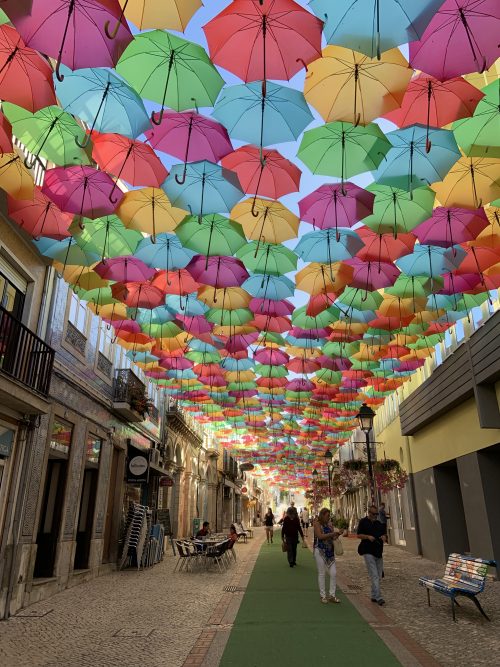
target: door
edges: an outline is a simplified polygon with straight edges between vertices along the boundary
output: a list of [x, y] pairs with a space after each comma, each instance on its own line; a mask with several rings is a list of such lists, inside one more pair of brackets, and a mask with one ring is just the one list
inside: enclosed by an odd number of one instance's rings
[[61, 459], [49, 458], [48, 462], [40, 520], [37, 538], [37, 549], [34, 573], [35, 578], [54, 576], [57, 544], [61, 526], [62, 512], [67, 473], [67, 460]]
[[84, 473], [76, 539], [76, 546], [74, 566], [75, 570], [87, 569], [89, 565], [90, 546], [92, 537], [95, 508], [95, 502], [97, 486], [98, 470], [93, 468], [86, 468]]
[[116, 538], [115, 552], [113, 555], [112, 542], [112, 535], [117, 535], [117, 531], [113, 529], [117, 522], [113, 520], [115, 512], [116, 488], [118, 476], [118, 470], [121, 453], [121, 451], [113, 446], [113, 451], [111, 465], [108, 492], [103, 550], [103, 563], [108, 563], [116, 560], [117, 555], [116, 552], [117, 540]]
[[391, 525], [394, 537], [395, 545], [406, 546], [406, 542], [404, 530], [404, 525], [402, 504], [401, 491], [400, 489], [395, 489], [390, 493], [391, 499]]

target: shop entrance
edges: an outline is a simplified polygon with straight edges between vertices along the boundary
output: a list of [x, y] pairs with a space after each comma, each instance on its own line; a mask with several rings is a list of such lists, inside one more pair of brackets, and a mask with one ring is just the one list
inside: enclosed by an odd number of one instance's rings
[[37, 549], [34, 573], [35, 578], [54, 576], [57, 545], [61, 524], [62, 512], [67, 473], [67, 459], [49, 458], [47, 468], [43, 500], [37, 539]]
[[97, 493], [98, 473], [99, 463], [102, 444], [102, 440], [96, 436], [89, 435], [87, 439], [85, 467], [84, 471], [77, 529], [75, 558], [74, 565], [74, 570], [87, 569], [89, 566], [89, 558], [94, 526], [95, 502]]

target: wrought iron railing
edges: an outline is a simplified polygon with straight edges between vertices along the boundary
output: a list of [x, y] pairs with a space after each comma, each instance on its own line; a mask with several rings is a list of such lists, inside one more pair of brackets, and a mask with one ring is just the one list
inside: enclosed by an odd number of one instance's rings
[[146, 388], [142, 381], [129, 369], [115, 369], [114, 386], [114, 394], [113, 398], [114, 402], [122, 402], [133, 403], [136, 399], [144, 397], [146, 393]]
[[55, 351], [4, 308], [0, 306], [0, 371], [5, 374], [17, 380], [35, 392], [44, 396], [48, 396]]

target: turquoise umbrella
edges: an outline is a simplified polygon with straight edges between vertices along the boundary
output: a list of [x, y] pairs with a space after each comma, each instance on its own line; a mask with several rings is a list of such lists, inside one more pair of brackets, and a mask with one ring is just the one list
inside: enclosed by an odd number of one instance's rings
[[261, 146], [296, 140], [308, 124], [314, 119], [302, 93], [292, 88], [268, 82], [264, 87], [259, 80], [248, 84], [231, 86], [224, 89], [216, 102], [212, 116], [224, 125], [232, 138]]
[[445, 273], [449, 273], [456, 270], [466, 256], [465, 250], [459, 245], [452, 246], [451, 248], [443, 248], [436, 246], [416, 244], [412, 253], [398, 259], [395, 263], [402, 272], [409, 276], [428, 276], [432, 278], [438, 277]]
[[162, 186], [172, 205], [178, 207], [190, 210], [192, 214], [198, 214], [200, 222], [203, 215], [207, 213], [217, 213], [225, 211], [229, 212], [233, 207], [244, 195], [236, 173], [211, 162], [207, 161], [200, 161], [186, 165], [178, 164], [174, 166]]
[[406, 128], [388, 133], [386, 137], [392, 145], [374, 175], [375, 181], [379, 184], [401, 189], [409, 192], [424, 185], [443, 180], [451, 168], [462, 156], [452, 131], [432, 128], [428, 131], [425, 125], [417, 124]]
[[166, 300], [166, 305], [172, 310], [183, 315], [191, 317], [194, 316], [203, 315], [207, 312], [208, 308], [204, 303], [198, 300], [196, 291], [183, 297], [176, 295], [167, 295]]
[[182, 269], [188, 264], [196, 253], [188, 248], [184, 248], [176, 234], [160, 233], [156, 235], [155, 243], [151, 237], [143, 238], [138, 244], [134, 253], [135, 257], [141, 260], [149, 267], [168, 271]]
[[350, 259], [365, 246], [363, 242], [359, 237], [358, 234], [350, 229], [346, 229], [338, 228], [337, 231], [331, 228], [327, 229], [314, 231], [303, 235], [299, 242], [294, 249], [294, 252], [302, 259], [307, 262], [331, 263]]
[[281, 300], [294, 296], [295, 286], [290, 279], [285, 276], [275, 276], [267, 274], [266, 276], [258, 275], [251, 276], [242, 284], [242, 288], [254, 297], [258, 298], [274, 300]]

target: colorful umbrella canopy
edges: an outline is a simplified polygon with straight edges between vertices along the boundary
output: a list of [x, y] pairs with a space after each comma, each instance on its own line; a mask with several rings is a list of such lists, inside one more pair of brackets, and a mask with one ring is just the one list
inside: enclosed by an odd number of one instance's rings
[[452, 128], [457, 141], [467, 156], [477, 156], [500, 157], [500, 96], [499, 81], [490, 84], [483, 89], [485, 95], [476, 107], [472, 117], [455, 122]]
[[36, 237], [44, 236], [58, 240], [62, 240], [69, 235], [68, 229], [72, 220], [72, 216], [66, 213], [62, 213], [58, 207], [47, 197], [43, 194], [39, 188], [33, 189], [33, 198], [26, 200], [15, 199], [11, 197], [8, 198], [8, 209], [9, 215], [17, 224], [28, 232], [31, 236]]
[[30, 13], [13, 16], [15, 25], [27, 45], [57, 59], [55, 71], [58, 79], [62, 81], [59, 67], [62, 62], [73, 70], [86, 67], [114, 66], [125, 48], [133, 39], [125, 20], [121, 20], [115, 37], [112, 41], [106, 36], [104, 27], [107, 21], [116, 21], [120, 15], [120, 7], [117, 0], [73, 0], [69, 3], [65, 0], [34, 0]]
[[182, 269], [186, 266], [196, 253], [194, 251], [184, 247], [177, 235], [165, 233], [160, 233], [154, 239], [152, 236], [141, 239], [134, 252], [135, 257], [145, 263], [148, 267], [169, 271], [177, 269]]
[[245, 81], [251, 81], [271, 79], [288, 80], [303, 67], [320, 55], [322, 22], [292, 0], [261, 0], [257, 3], [246, 0], [235, 0], [204, 26], [210, 53], [213, 62], [232, 72]]
[[203, 216], [200, 221], [197, 216], [187, 216], [176, 228], [175, 232], [183, 246], [207, 257], [215, 255], [233, 255], [246, 243], [246, 239], [239, 225], [229, 219], [217, 214]]
[[467, 209], [438, 207], [433, 210], [432, 217], [417, 226], [413, 232], [421, 243], [446, 247], [450, 247], [456, 244], [474, 240], [489, 224], [488, 219], [483, 209], [471, 210]]
[[369, 192], [352, 183], [347, 182], [342, 184], [326, 184], [321, 186], [304, 198], [299, 201], [300, 219], [321, 229], [345, 227], [351, 227], [364, 218], [372, 213], [375, 196]]
[[187, 211], [172, 205], [163, 190], [155, 188], [144, 188], [127, 192], [116, 209], [116, 213], [127, 227], [151, 235], [154, 243], [157, 232], [169, 232], [174, 230], [179, 222], [185, 217]]
[[7, 153], [0, 154], [0, 188], [16, 199], [28, 199], [33, 196], [34, 184], [32, 176], [17, 153]]
[[270, 243], [279, 243], [297, 237], [300, 219], [278, 201], [274, 201], [254, 198], [253, 200], [246, 200], [236, 205], [231, 212], [231, 218], [241, 225], [247, 238], [259, 241], [266, 241]]
[[119, 0], [126, 18], [142, 30], [146, 28], [163, 28], [175, 30], [182, 32], [195, 12], [201, 7], [201, 0], [166, 0], [160, 3], [153, 0]]
[[320, 230], [308, 233], [302, 236], [294, 251], [303, 260], [330, 264], [333, 262], [340, 261], [351, 258], [363, 248], [363, 242], [359, 237], [357, 233], [349, 229], [341, 229], [336, 232], [330, 229]]

